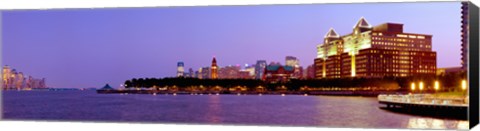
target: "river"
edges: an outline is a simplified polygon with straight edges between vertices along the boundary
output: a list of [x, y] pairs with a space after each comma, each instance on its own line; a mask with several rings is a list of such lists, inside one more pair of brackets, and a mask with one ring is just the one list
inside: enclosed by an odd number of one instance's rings
[[177, 95], [169, 95], [159, 94], [155, 95], [139, 94], [98, 94], [94, 91], [2, 91], [3, 119], [10, 120], [75, 121], [121, 122], [166, 123], [201, 124], [254, 125], [285, 126], [343, 127], [360, 128], [399, 128], [454, 129], [468, 129], [468, 121], [462, 120], [443, 119], [396, 113], [380, 109], [376, 97], [314, 96], [292, 95], [283, 96], [279, 95]]

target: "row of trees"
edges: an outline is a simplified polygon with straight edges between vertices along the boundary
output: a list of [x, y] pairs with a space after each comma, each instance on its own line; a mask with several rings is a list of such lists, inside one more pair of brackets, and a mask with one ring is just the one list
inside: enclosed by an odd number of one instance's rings
[[264, 87], [268, 90], [275, 90], [279, 87], [284, 87], [288, 90], [295, 91], [299, 90], [303, 87], [308, 87], [313, 89], [318, 88], [329, 88], [333, 87], [338, 88], [348, 88], [357, 87], [361, 88], [366, 87], [378, 87], [386, 89], [390, 89], [409, 90], [411, 83], [417, 84], [421, 82], [423, 83], [426, 90], [433, 90], [434, 84], [437, 80], [443, 90], [451, 90], [456, 89], [461, 86], [461, 81], [466, 78], [466, 72], [460, 72], [458, 73], [451, 73], [439, 76], [423, 76], [401, 77], [397, 77], [369, 78], [349, 78], [327, 79], [291, 79], [290, 81], [283, 83], [268, 83], [261, 80], [251, 79], [209, 79], [187, 78], [180, 77], [170, 78], [145, 78], [133, 79], [125, 81], [125, 88], [135, 88], [170, 87], [175, 86], [179, 88], [184, 88], [192, 86], [202, 86], [208, 88], [218, 86], [224, 88], [230, 88], [239, 86], [248, 88], [250, 90], [254, 90], [258, 87]]

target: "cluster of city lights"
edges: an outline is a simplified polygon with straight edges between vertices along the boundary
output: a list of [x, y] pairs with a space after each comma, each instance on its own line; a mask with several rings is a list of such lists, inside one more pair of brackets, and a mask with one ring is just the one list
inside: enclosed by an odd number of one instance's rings
[[[466, 90], [467, 88], [467, 82], [466, 80], [462, 80], [461, 83], [461, 88], [462, 90]], [[440, 86], [439, 81], [435, 81], [434, 84], [434, 90], [436, 91], [440, 90]], [[421, 80], [418, 84], [418, 90], [423, 91], [424, 89], [424, 84]], [[411, 85], [411, 90], [413, 91], [417, 90], [417, 88], [415, 82], [412, 82]]]

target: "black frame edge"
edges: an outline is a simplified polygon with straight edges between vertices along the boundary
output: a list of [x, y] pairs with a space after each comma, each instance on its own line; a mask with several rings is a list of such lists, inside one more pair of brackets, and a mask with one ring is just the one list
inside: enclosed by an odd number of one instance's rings
[[480, 50], [479, 43], [479, 9], [476, 5], [471, 2], [468, 2], [468, 10], [469, 24], [468, 22], [469, 29], [468, 38], [469, 36], [468, 49], [468, 70], [469, 92], [469, 125], [470, 129], [476, 126], [479, 122], [480, 115], [479, 114], [479, 80], [480, 82], [479, 75], [479, 53], [480, 55], [479, 48]]

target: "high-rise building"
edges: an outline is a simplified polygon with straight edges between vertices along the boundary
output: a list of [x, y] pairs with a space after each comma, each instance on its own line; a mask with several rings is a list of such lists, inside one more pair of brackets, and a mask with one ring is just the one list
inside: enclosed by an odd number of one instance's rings
[[257, 60], [256, 64], [255, 65], [255, 79], [262, 79], [263, 75], [264, 75], [264, 71], [267, 65], [267, 64], [266, 60]]
[[31, 76], [28, 76], [22, 73], [23, 72], [18, 72], [14, 69], [12, 69], [7, 65], [3, 67], [2, 74], [2, 88], [5, 89], [17, 89], [17, 90], [29, 88], [44, 88], [48, 87], [46, 85], [45, 78], [40, 79], [36, 79]]
[[299, 59], [295, 58], [297, 57], [291, 56], [286, 56], [285, 60], [285, 64], [286, 66], [290, 66], [294, 68], [294, 73], [292, 74], [292, 78], [294, 78], [298, 79], [302, 78], [303, 72], [303, 66], [302, 68], [299, 64]]
[[285, 61], [285, 65], [287, 66], [298, 67], [299, 65], [299, 61], [296, 57], [292, 56], [286, 56]]
[[252, 65], [246, 65], [245, 69], [242, 71], [244, 71], [248, 72], [249, 76], [249, 77], [254, 78], [255, 78], [256, 65], [254, 64]]
[[315, 74], [316, 78], [331, 78], [354, 77], [372, 77], [395, 76], [400, 77], [416, 75], [435, 75], [436, 71], [436, 52], [432, 51], [432, 35], [409, 33], [403, 32], [403, 24], [393, 23], [386, 23], [373, 27], [362, 17], [353, 28], [353, 32], [347, 35], [341, 36], [331, 28], [324, 38], [323, 44], [317, 46], [317, 57], [315, 60]]
[[305, 74], [304, 78], [307, 79], [311, 79], [315, 78], [315, 68], [314, 67], [316, 66], [312, 65], [309, 65], [306, 69], [305, 73], [303, 74]]
[[462, 68], [463, 70], [467, 70], [468, 64], [468, 29], [469, 31], [468, 22], [469, 18], [468, 17], [469, 13], [468, 12], [468, 2], [462, 2], [461, 11], [461, 43], [461, 62]]
[[210, 67], [202, 67], [204, 68], [200, 68], [198, 72], [199, 72], [199, 74], [198, 78], [201, 79], [210, 79], [211, 77], [211, 71]]
[[2, 76], [3, 80], [2, 86], [5, 90], [6, 89], [10, 88], [11, 83], [12, 71], [8, 65], [7, 65], [3, 67], [2, 73], [3, 77]]
[[296, 79], [300, 79], [303, 78], [303, 74], [304, 70], [302, 66], [294, 66], [293, 69], [294, 67], [294, 71], [292, 75], [292, 78]]
[[228, 65], [230, 66], [226, 66], [219, 69], [218, 74], [218, 78], [225, 79], [235, 79], [239, 78], [239, 73], [241, 68], [242, 67], [238, 66]]
[[192, 68], [189, 68], [188, 78], [189, 77], [195, 77], [195, 76], [194, 72]]
[[217, 62], [215, 57], [213, 57], [211, 68], [211, 79], [217, 79], [218, 77], [218, 69]]
[[185, 72], [184, 71], [184, 62], [178, 62], [177, 65], [177, 77], [183, 77]]
[[200, 70], [201, 70], [201, 67], [200, 69], [199, 71], [195, 71], [194, 78], [198, 78], [201, 79], [200, 71], [201, 72]]

